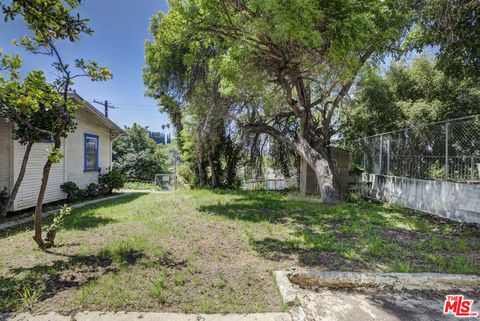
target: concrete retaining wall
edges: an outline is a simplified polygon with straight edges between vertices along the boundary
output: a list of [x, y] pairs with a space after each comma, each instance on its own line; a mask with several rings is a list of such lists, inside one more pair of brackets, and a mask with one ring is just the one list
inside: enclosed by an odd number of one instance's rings
[[363, 174], [362, 181], [371, 183], [370, 196], [378, 200], [429, 213], [457, 221], [475, 223], [480, 224], [480, 185], [442, 181], [427, 180], [371, 174]]

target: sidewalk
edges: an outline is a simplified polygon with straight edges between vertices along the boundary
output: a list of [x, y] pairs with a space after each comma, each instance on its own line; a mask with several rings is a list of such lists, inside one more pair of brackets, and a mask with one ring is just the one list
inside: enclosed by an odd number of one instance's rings
[[192, 314], [170, 313], [153, 313], [123, 312], [80, 312], [72, 316], [64, 316], [54, 313], [50, 313], [43, 315], [32, 315], [28, 313], [23, 313], [13, 317], [7, 314], [0, 314], [0, 321], [76, 321], [150, 321], [291, 321], [291, 316], [287, 313], [265, 313], [243, 314]]

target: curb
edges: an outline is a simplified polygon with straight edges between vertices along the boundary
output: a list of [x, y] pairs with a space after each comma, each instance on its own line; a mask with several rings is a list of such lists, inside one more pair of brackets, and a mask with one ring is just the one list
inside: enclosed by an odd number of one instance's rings
[[[77, 209], [85, 206], [102, 202], [116, 199], [124, 197], [133, 194], [129, 193], [124, 193], [124, 194], [107, 197], [95, 200], [86, 201], [81, 203], [72, 204], [70, 207], [73, 209]], [[0, 230], [6, 229], [20, 225], [30, 222], [34, 220], [33, 216], [27, 217], [7, 222], [0, 224]], [[54, 209], [42, 213], [42, 219], [56, 213], [60, 210], [58, 209]]]
[[292, 283], [302, 286], [315, 286], [331, 288], [352, 288], [371, 287], [385, 289], [404, 290], [457, 290], [461, 288], [465, 290], [474, 290], [480, 288], [480, 276], [474, 275], [441, 274], [433, 273], [368, 273], [346, 272], [328, 272], [303, 271], [299, 272], [292, 272], [285, 274]]
[[281, 271], [274, 271], [274, 275], [278, 289], [282, 297], [283, 301], [283, 303], [289, 306], [294, 306], [297, 301], [297, 295], [296, 291], [293, 287], [289, 279], [288, 280], [287, 272]]
[[0, 320], [5, 321], [7, 320], [12, 321], [82, 321], [136, 321], [140, 320], [147, 321], [231, 321], [291, 321], [291, 316], [287, 313], [260, 313], [242, 314], [238, 313], [230, 314], [184, 314], [180, 313], [132, 312], [87, 312], [79, 312], [72, 316], [65, 316], [52, 312], [42, 315], [36, 315], [28, 313], [22, 313], [15, 316], [7, 314], [0, 314]]
[[297, 295], [297, 290], [293, 286], [288, 277], [289, 272], [281, 271], [274, 271], [274, 275], [276, 283], [284, 304], [289, 307], [289, 311], [292, 321], [306, 321], [307, 319], [306, 314], [303, 308]]

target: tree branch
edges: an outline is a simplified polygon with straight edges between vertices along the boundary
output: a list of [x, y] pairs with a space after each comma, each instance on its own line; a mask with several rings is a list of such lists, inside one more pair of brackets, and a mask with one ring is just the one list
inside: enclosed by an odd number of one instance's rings
[[20, 116], [20, 114], [13, 108], [9, 110], [13, 113], [13, 114], [16, 120], [26, 126], [27, 128], [36, 132], [51, 136], [53, 135], [53, 133], [49, 131], [39, 128], [33, 125], [27, 120]]
[[245, 129], [254, 133], [260, 133], [267, 134], [280, 141], [288, 145], [295, 146], [296, 144], [295, 140], [289, 136], [285, 135], [273, 127], [267, 124], [263, 123], [244, 123], [238, 122], [239, 126], [245, 128]]

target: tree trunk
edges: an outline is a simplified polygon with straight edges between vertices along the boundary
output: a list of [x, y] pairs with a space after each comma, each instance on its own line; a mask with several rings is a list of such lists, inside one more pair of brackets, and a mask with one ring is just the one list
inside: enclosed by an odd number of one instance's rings
[[43, 203], [47, 185], [48, 183], [49, 175], [52, 164], [52, 161], [48, 160], [47, 161], [44, 166], [43, 171], [41, 187], [38, 195], [37, 202], [35, 209], [34, 220], [35, 233], [33, 238], [40, 248], [44, 248], [44, 242], [42, 238], [42, 221]]
[[333, 167], [333, 166], [329, 160], [322, 159], [314, 161], [315, 166], [312, 167], [315, 173], [319, 187], [321, 200], [326, 203], [337, 203], [340, 199], [340, 191], [337, 176]]
[[319, 187], [320, 195], [322, 202], [331, 204], [336, 203], [340, 200], [340, 190], [337, 175], [330, 158], [330, 156], [326, 150], [322, 147], [318, 148], [318, 150], [314, 149], [305, 139], [299, 138], [299, 142], [295, 147], [300, 156], [305, 160], [315, 173]]
[[[53, 164], [53, 162], [49, 156], [43, 168], [42, 180], [39, 192], [35, 209], [34, 218], [34, 225], [35, 233], [33, 238], [40, 248], [44, 249], [45, 244], [42, 238], [42, 220], [43, 204], [46, 190], [49, 178], [50, 171]], [[53, 148], [56, 149], [60, 149], [61, 145], [61, 134], [63, 133], [64, 127], [62, 127], [56, 134], [54, 138], [55, 144]]]
[[280, 141], [295, 150], [300, 157], [308, 163], [315, 173], [319, 187], [321, 200], [326, 203], [337, 203], [340, 199], [340, 190], [338, 180], [329, 154], [326, 148], [322, 144], [316, 148], [312, 147], [308, 140], [303, 136], [306, 131], [301, 128], [296, 138], [295, 139], [287, 135], [280, 132], [274, 128], [268, 125], [260, 123], [252, 123], [246, 124], [245, 128], [254, 132], [267, 134]]
[[27, 144], [25, 154], [24, 154], [19, 174], [16, 181], [14, 186], [10, 194], [3, 212], [2, 211], [1, 216], [5, 217], [11, 208], [13, 204], [19, 189], [24, 178], [29, 157], [33, 144], [30, 140]]
[[215, 188], [219, 187], [218, 186], [218, 181], [217, 172], [212, 151], [209, 151], [208, 154], [208, 160], [211, 172], [212, 183], [212, 187]]

